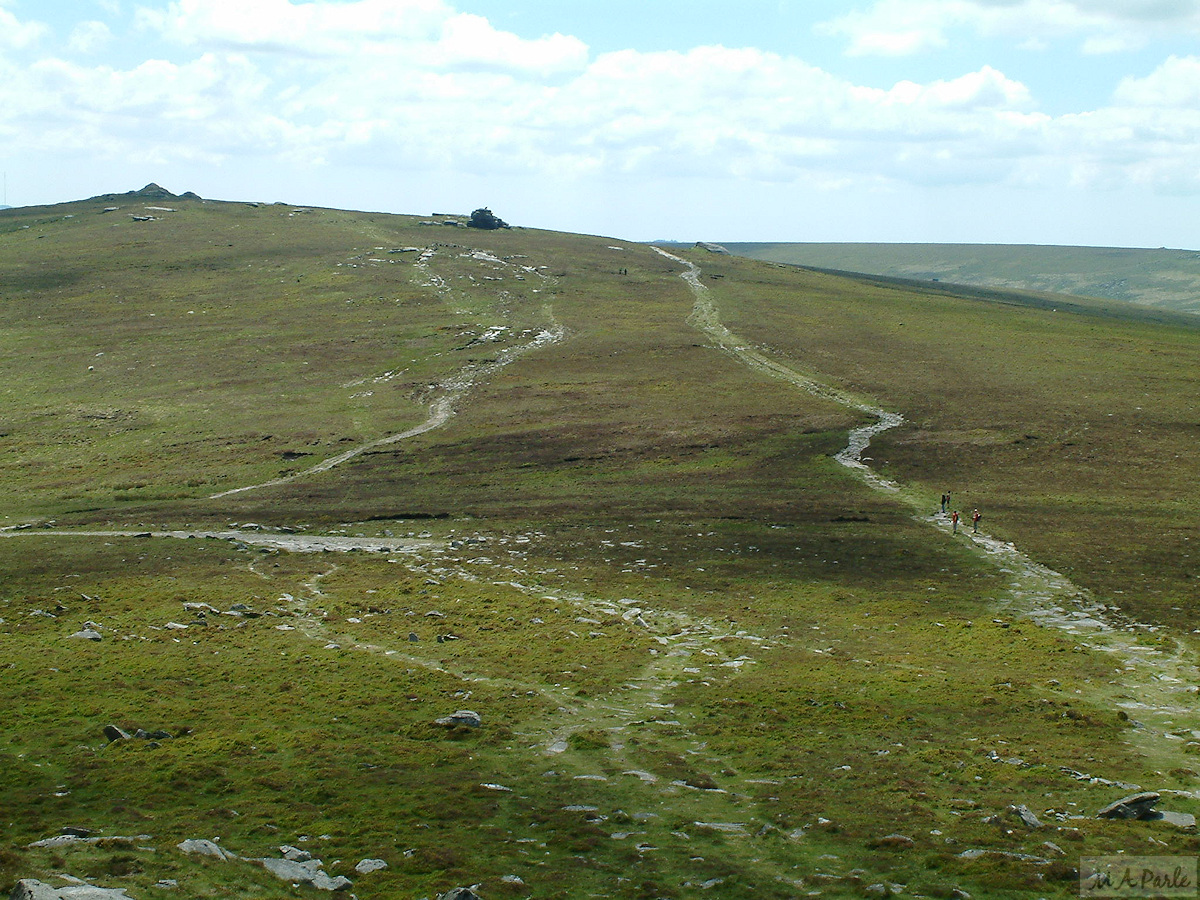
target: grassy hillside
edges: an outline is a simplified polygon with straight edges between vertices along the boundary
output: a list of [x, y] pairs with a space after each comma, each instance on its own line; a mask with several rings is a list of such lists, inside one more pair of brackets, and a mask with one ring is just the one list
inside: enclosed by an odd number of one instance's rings
[[724, 245], [734, 253], [756, 259], [844, 271], [1002, 289], [1045, 292], [1123, 301], [1151, 307], [1191, 313], [1200, 313], [1200, 252], [1188, 250], [968, 244], [738, 243]]
[[[185, 855], [177, 843], [206, 837], [243, 858], [278, 856], [283, 844], [310, 850], [359, 897], [421, 897], [476, 883], [483, 897], [1077, 896], [1080, 859], [1111, 854], [1195, 855], [1195, 831], [1162, 822], [1097, 820], [1095, 810], [1138, 786], [1163, 792], [1165, 809], [1196, 813], [1195, 613], [1200, 329], [1103, 306], [912, 288], [700, 253], [673, 257], [613, 239], [524, 230], [478, 232], [411, 217], [138, 196], [0, 212], [0, 359], [5, 381], [0, 548], [0, 702], [8, 713], [0, 734], [0, 891], [19, 878], [68, 874], [142, 898], [167, 895], [163, 878], [193, 897], [314, 895], [248, 861]], [[883, 490], [836, 461], [850, 430], [876, 421], [876, 407], [905, 417], [865, 451]], [[934, 514], [946, 489], [959, 509], [985, 512], [978, 537]], [[31, 848], [66, 825], [91, 829], [100, 840]], [[104, 726], [169, 735], [108, 741]], [[437, 722], [462, 709], [479, 713], [480, 726]], [[1044, 823], [1031, 829], [1011, 809], [1021, 805]], [[355, 872], [364, 858], [384, 859], [386, 870]]]

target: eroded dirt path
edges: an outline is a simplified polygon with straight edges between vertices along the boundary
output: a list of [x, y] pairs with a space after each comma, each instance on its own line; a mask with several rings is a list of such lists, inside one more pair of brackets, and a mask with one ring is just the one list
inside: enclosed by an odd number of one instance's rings
[[[566, 336], [566, 330], [556, 320], [548, 303], [543, 309], [547, 323], [530, 341], [501, 350], [493, 361], [469, 364], [435, 386], [435, 398], [430, 405], [428, 417], [421, 423], [404, 431], [361, 444], [296, 473], [211, 494], [209, 499], [216, 499], [251, 491], [282, 485], [328, 471], [370, 451], [404, 441], [445, 425], [455, 413], [460, 402], [471, 389], [531, 352], [562, 341]], [[444, 278], [430, 270], [430, 261], [436, 256], [437, 248], [431, 247], [423, 250], [414, 266], [420, 286], [443, 296], [450, 294], [450, 287]], [[516, 268], [522, 278], [533, 277], [546, 280], [539, 267], [511, 264], [483, 251], [467, 249], [462, 255], [491, 266]]]
[[[1031, 559], [1011, 544], [960, 527], [957, 534], [1010, 578], [1009, 589], [996, 610], [1028, 618], [1038, 624], [1067, 632], [1085, 648], [1113, 658], [1113, 680], [1094, 686], [1096, 702], [1125, 710], [1135, 724], [1129, 740], [1159, 771], [1190, 766], [1195, 757], [1186, 753], [1185, 745], [1200, 738], [1200, 709], [1197, 704], [1200, 676], [1195, 649], [1182, 638], [1165, 636], [1157, 627], [1123, 621], [1110, 608], [1070, 581], [1067, 577]], [[696, 300], [688, 322], [709, 337], [718, 347], [751, 368], [876, 419], [850, 433], [848, 444], [835, 458], [873, 488], [889, 494], [913, 508], [917, 518], [947, 533], [955, 533], [950, 518], [946, 514], [927, 515], [921, 508], [919, 494], [875, 473], [862, 459], [874, 436], [904, 423], [902, 416], [819, 381], [763, 354], [722, 325], [718, 311], [696, 265], [656, 247], [657, 253], [686, 267], [681, 277], [690, 287]], [[1177, 792], [1200, 800], [1200, 791]]]

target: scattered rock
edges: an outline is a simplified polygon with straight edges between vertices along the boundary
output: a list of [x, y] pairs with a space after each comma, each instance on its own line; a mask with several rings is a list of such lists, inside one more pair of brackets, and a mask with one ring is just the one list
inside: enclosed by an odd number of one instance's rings
[[330, 876], [322, 871], [318, 871], [312, 881], [312, 885], [318, 889], [334, 892], [338, 892], [346, 890], [352, 886], [352, 882], [347, 878], [343, 876]]
[[106, 738], [111, 742], [121, 740], [131, 739], [131, 735], [115, 725], [109, 724], [104, 727], [103, 732]]
[[233, 859], [237, 858], [235, 854], [225, 850], [213, 841], [205, 839], [188, 839], [177, 844], [177, 849], [186, 854], [207, 856], [219, 859]]
[[183, 607], [185, 611], [202, 612], [216, 614], [221, 614], [219, 610], [209, 604], [201, 602], [184, 602]]
[[321, 869], [322, 861], [318, 859], [310, 859], [306, 861], [296, 861], [287, 859], [265, 858], [259, 858], [254, 860], [280, 879], [298, 883], [311, 883], [317, 872]]
[[1043, 824], [1027, 806], [1022, 804], [1018, 805], [1012, 805], [1008, 807], [1007, 811], [1011, 814], [1019, 818], [1025, 826], [1031, 829], [1038, 829], [1044, 827]]
[[59, 900], [60, 895], [55, 888], [33, 879], [20, 879], [10, 896], [10, 900]]
[[437, 895], [437, 900], [483, 900], [475, 892], [473, 888], [465, 887], [456, 887], [442, 894]]
[[306, 862], [312, 860], [313, 856], [309, 851], [301, 849], [288, 845], [282, 845], [279, 849], [285, 859], [296, 862]]
[[[307, 883], [318, 889], [334, 892], [345, 890], [352, 886], [352, 882], [343, 876], [330, 876], [323, 871], [323, 862], [319, 859], [312, 858], [302, 861], [287, 859], [260, 858], [251, 860], [258, 863], [280, 879], [294, 883]], [[285, 850], [296, 850], [290, 847]], [[298, 851], [302, 854], [306, 851]]]
[[83, 883], [56, 888], [34, 879], [19, 880], [10, 896], [10, 900], [132, 900], [123, 889], [107, 889]]
[[67, 845], [79, 842], [90, 842], [96, 839], [91, 838], [85, 838], [70, 834], [62, 834], [48, 838], [39, 840], [26, 845], [30, 848], [53, 848]]
[[978, 848], [964, 851], [958, 854], [958, 858], [971, 860], [987, 857], [994, 857], [1008, 859], [1040, 865], [1049, 865], [1049, 860], [1045, 858], [1023, 853], [985, 848]]
[[369, 858], [360, 861], [355, 867], [355, 871], [361, 874], [368, 874], [375, 871], [388, 868], [387, 862], [381, 859]]
[[98, 642], [103, 639], [101, 634], [93, 629], [89, 628], [85, 628], [70, 635], [69, 637], [75, 639], [83, 639]]
[[158, 741], [171, 739], [171, 733], [161, 729], [149, 732], [145, 731], [144, 729], [138, 728], [132, 736], [136, 739], [141, 739], [153, 741]]
[[914, 840], [909, 836], [897, 833], [893, 833], [878, 839], [873, 842], [873, 846], [879, 848], [904, 849], [910, 849], [915, 846]]
[[472, 728], [479, 728], [483, 724], [480, 715], [476, 712], [468, 710], [460, 710], [449, 716], [437, 719], [435, 724], [447, 727], [452, 727], [460, 725]]
[[1142, 819], [1154, 816], [1153, 807], [1160, 799], [1160, 793], [1151, 791], [1144, 791], [1126, 797], [1109, 804], [1097, 812], [1097, 818]]
[[415, 632], [410, 632], [408, 636], [408, 642], [419, 642], [420, 638]]

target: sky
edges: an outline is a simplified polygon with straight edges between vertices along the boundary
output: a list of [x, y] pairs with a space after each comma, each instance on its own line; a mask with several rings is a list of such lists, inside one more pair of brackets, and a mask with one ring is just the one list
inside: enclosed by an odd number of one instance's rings
[[1200, 248], [1200, 0], [365, 0], [0, 0], [0, 168], [7, 205], [39, 205], [137, 189], [150, 182], [211, 198], [408, 213], [467, 212], [484, 205], [512, 224], [636, 240], [946, 242]]

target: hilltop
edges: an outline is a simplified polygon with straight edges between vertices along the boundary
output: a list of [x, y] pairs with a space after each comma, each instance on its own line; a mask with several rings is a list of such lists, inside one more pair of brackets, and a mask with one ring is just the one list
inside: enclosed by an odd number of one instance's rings
[[1200, 312], [1200, 252], [1188, 250], [969, 244], [768, 243], [734, 243], [725, 245], [734, 253], [756, 259], [858, 273], [1002, 289], [1044, 292], [1114, 300], [1194, 314]]
[[[145, 900], [173, 886], [183, 896], [288, 898], [346, 878], [357, 897], [429, 896], [476, 884], [479, 896], [744, 898], [797, 896], [1077, 897], [1083, 858], [1195, 854], [1197, 582], [1200, 332], [1194, 317], [1048, 295], [839, 275], [721, 254], [525, 228], [474, 230], [440, 223], [457, 220], [137, 193], [0, 213], [0, 358], [7, 398], [0, 416], [0, 647], [7, 665], [0, 732], [0, 892], [24, 877], [60, 884], [62, 873]], [[1139, 820], [1100, 817], [1101, 808], [1144, 789]]]

